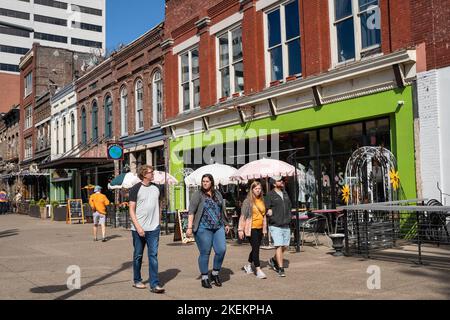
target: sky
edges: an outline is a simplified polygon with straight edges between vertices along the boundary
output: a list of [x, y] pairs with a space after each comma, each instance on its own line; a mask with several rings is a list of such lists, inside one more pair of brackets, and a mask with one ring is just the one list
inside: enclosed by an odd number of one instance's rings
[[140, 36], [164, 20], [164, 14], [165, 0], [106, 0], [106, 47], [108, 51], [117, 48], [120, 43], [127, 45]]

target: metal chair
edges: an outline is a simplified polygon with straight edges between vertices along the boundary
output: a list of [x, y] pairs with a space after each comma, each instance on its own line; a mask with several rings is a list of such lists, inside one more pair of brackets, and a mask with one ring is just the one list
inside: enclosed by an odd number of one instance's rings
[[303, 233], [302, 242], [302, 247], [304, 247], [305, 237], [305, 232], [310, 233], [313, 237], [315, 245], [316, 249], [320, 243], [319, 240], [319, 235], [324, 235], [328, 236], [326, 229], [327, 229], [328, 221], [327, 217], [321, 214], [316, 214], [308, 212], [309, 219], [302, 224], [302, 235]]

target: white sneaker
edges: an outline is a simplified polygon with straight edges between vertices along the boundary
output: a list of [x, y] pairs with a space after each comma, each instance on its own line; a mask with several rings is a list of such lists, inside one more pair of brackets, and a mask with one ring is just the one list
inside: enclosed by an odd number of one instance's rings
[[244, 269], [247, 274], [251, 274], [254, 273], [252, 269], [252, 268], [251, 264], [248, 264], [244, 266]]
[[259, 270], [260, 271], [257, 271], [256, 277], [260, 279], [267, 279], [267, 277], [265, 273], [263, 271]]

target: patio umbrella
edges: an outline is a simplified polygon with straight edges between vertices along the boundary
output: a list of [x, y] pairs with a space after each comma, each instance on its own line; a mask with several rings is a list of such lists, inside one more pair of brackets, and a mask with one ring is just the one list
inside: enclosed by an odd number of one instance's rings
[[236, 181], [246, 181], [254, 179], [269, 178], [275, 176], [281, 176], [285, 177], [290, 176], [295, 176], [295, 167], [285, 162], [279, 160], [267, 159], [263, 159], [254, 161], [246, 165], [239, 169], [236, 173], [231, 176], [231, 180]]
[[108, 189], [111, 190], [118, 190], [122, 189], [122, 185], [125, 177], [126, 175], [126, 173], [123, 173], [114, 178], [108, 185]]
[[[152, 181], [156, 184], [163, 185], [167, 184], [171, 185], [175, 185], [178, 184], [178, 180], [174, 177], [168, 173], [160, 171], [156, 171], [155, 169], [154, 174], [154, 181]], [[167, 182], [166, 180], [167, 178]]]
[[137, 174], [129, 172], [125, 176], [122, 185], [122, 189], [130, 189], [135, 185], [141, 182], [141, 180], [137, 175]]
[[207, 165], [200, 168], [185, 178], [185, 182], [187, 186], [201, 186], [201, 180], [204, 174], [211, 174], [214, 178], [216, 186], [220, 184], [222, 185], [235, 184], [236, 182], [231, 181], [230, 177], [238, 171], [233, 167], [221, 164], [213, 164], [211, 165]]

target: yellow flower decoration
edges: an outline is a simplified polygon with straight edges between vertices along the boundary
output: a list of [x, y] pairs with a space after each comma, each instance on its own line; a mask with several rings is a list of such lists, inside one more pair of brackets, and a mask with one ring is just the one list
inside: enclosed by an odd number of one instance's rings
[[350, 197], [350, 189], [349, 185], [346, 184], [341, 190], [342, 194], [342, 200], [348, 205]]
[[397, 191], [399, 189], [400, 179], [398, 171], [397, 171], [394, 169], [393, 168], [390, 172], [390, 177], [391, 183], [393, 187], [394, 190]]

